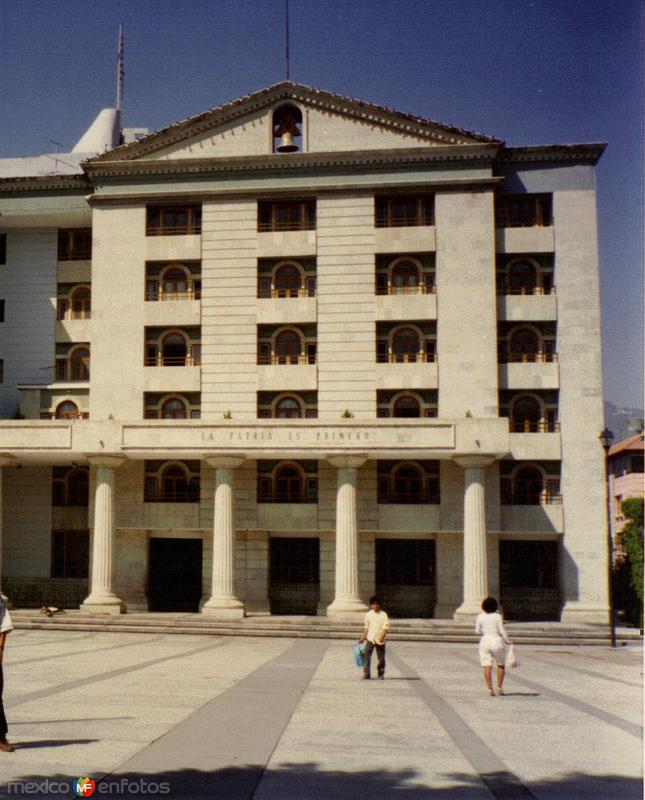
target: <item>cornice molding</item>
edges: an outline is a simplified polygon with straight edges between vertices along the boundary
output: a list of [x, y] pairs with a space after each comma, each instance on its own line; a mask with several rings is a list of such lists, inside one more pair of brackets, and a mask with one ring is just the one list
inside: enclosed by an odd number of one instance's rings
[[[140, 192], [103, 195], [99, 193], [88, 197], [89, 206], [132, 205], [170, 200], [177, 203], [206, 201], [221, 197], [232, 198], [255, 198], [266, 196], [273, 198], [294, 196], [294, 188], [273, 186], [263, 191], [256, 187], [245, 189], [239, 187], [229, 188], [218, 187], [211, 190], [200, 188], [194, 190], [180, 191]], [[335, 194], [363, 192], [377, 192], [391, 194], [414, 191], [447, 192], [452, 191], [471, 192], [494, 191], [505, 179], [502, 175], [477, 179], [465, 178], [461, 180], [417, 182], [400, 182], [390, 185], [379, 182], [346, 185], [330, 183], [314, 187], [302, 187], [297, 190], [298, 197], [319, 196], [326, 194]]]
[[163, 159], [146, 161], [84, 162], [84, 167], [90, 179], [98, 178], [145, 175], [195, 174], [200, 173], [210, 174], [244, 172], [282, 172], [305, 171], [320, 168], [326, 169], [365, 168], [376, 166], [414, 166], [426, 163], [451, 162], [493, 162], [499, 150], [499, 144], [461, 144], [457, 145], [382, 150], [344, 151], [333, 153], [295, 153], [288, 156], [270, 154], [259, 156], [187, 159]]
[[578, 144], [561, 144], [515, 147], [501, 147], [496, 160], [500, 162], [532, 162], [585, 161], [595, 164], [599, 160], [607, 146], [607, 143], [582, 143]]
[[0, 195], [19, 192], [33, 192], [72, 190], [85, 191], [91, 190], [91, 185], [87, 175], [82, 174], [76, 175], [44, 176], [0, 178]]

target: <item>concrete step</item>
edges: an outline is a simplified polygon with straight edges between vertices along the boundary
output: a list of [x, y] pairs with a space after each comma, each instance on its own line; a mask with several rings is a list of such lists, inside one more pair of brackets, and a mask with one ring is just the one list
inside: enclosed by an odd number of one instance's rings
[[[58, 614], [50, 618], [30, 610], [12, 611], [15, 628], [26, 630], [89, 631], [141, 633], [164, 633], [225, 636], [308, 638], [356, 640], [361, 624], [327, 620], [323, 617], [272, 617], [263, 615], [251, 616], [235, 621], [214, 620], [195, 614], [130, 614], [119, 616], [92, 616], [74, 611]], [[507, 629], [513, 640], [519, 644], [583, 645], [608, 645], [610, 632], [603, 626], [572, 626], [559, 623], [507, 623]], [[397, 641], [476, 643], [478, 639], [469, 623], [440, 620], [392, 620], [392, 630], [388, 639]], [[642, 637], [637, 629], [620, 628], [618, 632], [619, 643], [639, 642]]]

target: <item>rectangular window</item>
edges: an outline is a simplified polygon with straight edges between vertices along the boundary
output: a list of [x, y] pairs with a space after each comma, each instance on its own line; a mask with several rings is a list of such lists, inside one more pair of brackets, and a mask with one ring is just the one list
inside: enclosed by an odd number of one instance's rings
[[316, 200], [311, 198], [306, 200], [276, 201], [258, 201], [258, 232], [281, 231], [315, 230], [316, 226]]
[[376, 582], [377, 586], [390, 585], [426, 586], [434, 584], [435, 544], [434, 540], [410, 540], [380, 539], [376, 538], [375, 542]]
[[89, 570], [89, 530], [53, 530], [52, 534], [51, 565], [51, 578], [87, 578]]
[[0, 322], [4, 322], [5, 320], [5, 300], [1, 298], [0, 303]]
[[630, 457], [630, 462], [629, 473], [642, 473], [645, 471], [644, 462], [644, 455], [635, 455]]
[[4, 383], [4, 360], [0, 358], [0, 383]]
[[376, 197], [375, 202], [375, 227], [394, 227], [427, 226], [434, 225], [434, 195], [422, 195], [420, 196], [410, 196]]
[[527, 541], [501, 540], [499, 544], [500, 578], [500, 586], [505, 587], [514, 587], [553, 589], [558, 587], [558, 543], [553, 541]]
[[0, 234], [0, 265], [6, 265], [7, 240], [7, 234]]
[[58, 234], [58, 261], [81, 260], [86, 260], [91, 259], [92, 243], [92, 232], [90, 228], [84, 228], [80, 229], [59, 229]]
[[146, 231], [146, 236], [192, 235], [201, 234], [202, 222], [202, 210], [201, 205], [156, 206], [148, 206], [146, 210], [147, 214]]
[[495, 199], [495, 214], [497, 227], [524, 227], [547, 226], [552, 225], [552, 195], [526, 194], [524, 195], [498, 195]]

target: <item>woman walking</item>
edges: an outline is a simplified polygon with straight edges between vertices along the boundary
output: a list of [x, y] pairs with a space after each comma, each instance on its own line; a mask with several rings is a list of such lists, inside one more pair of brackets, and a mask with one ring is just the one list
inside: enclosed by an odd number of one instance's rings
[[503, 624], [501, 615], [497, 611], [498, 605], [496, 599], [487, 596], [482, 603], [482, 611], [476, 619], [476, 633], [480, 635], [479, 650], [480, 662], [483, 669], [483, 673], [489, 696], [494, 696], [492, 681], [492, 665], [494, 660], [497, 665], [497, 694], [503, 695], [503, 684], [505, 673], [506, 645], [511, 644]]
[[3, 681], [2, 663], [5, 641], [8, 634], [13, 628], [12, 621], [3, 598], [0, 594], [0, 751], [9, 752], [13, 752], [14, 748], [12, 744], [6, 738], [8, 728], [2, 701]]

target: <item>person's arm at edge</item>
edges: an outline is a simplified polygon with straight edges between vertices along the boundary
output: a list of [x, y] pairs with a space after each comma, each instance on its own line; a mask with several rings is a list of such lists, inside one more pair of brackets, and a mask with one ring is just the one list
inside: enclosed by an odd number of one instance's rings
[[7, 631], [0, 633], [0, 664], [2, 664], [4, 648], [6, 637], [8, 633]]
[[511, 640], [509, 639], [500, 614], [498, 625], [499, 623], [499, 632], [503, 640], [506, 645], [511, 645]]

